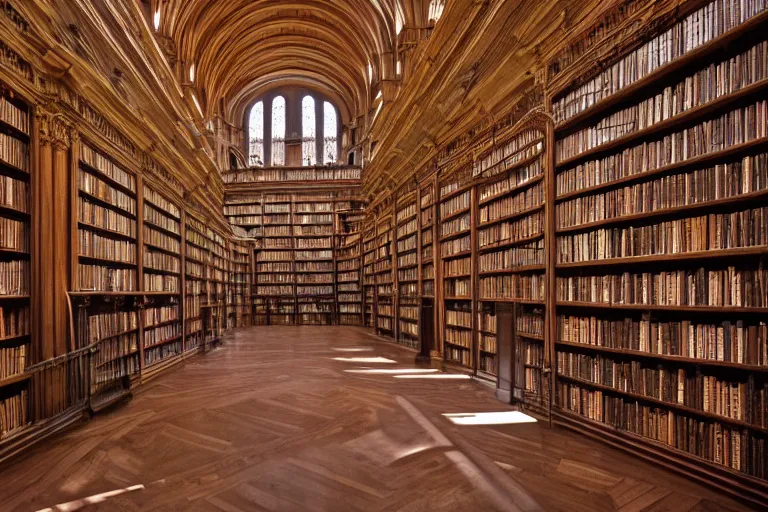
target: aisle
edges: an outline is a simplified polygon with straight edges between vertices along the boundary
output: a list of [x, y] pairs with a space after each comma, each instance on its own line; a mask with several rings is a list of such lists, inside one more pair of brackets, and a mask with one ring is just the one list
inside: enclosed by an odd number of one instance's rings
[[[129, 403], [39, 447], [9, 467], [0, 468], [2, 510], [36, 510], [106, 493], [116, 494], [83, 510], [283, 511], [566, 510], [693, 510], [706, 508], [743, 510], [736, 504], [682, 478], [564, 430], [550, 430], [535, 422], [478, 427], [454, 425], [444, 414], [510, 411], [493, 398], [492, 389], [473, 381], [432, 372], [413, 373], [413, 353], [375, 339], [362, 329], [350, 327], [255, 327], [237, 332], [222, 349], [192, 361], [147, 386]], [[462, 421], [477, 422], [486, 418], [476, 416]], [[495, 421], [519, 416], [495, 415]]]

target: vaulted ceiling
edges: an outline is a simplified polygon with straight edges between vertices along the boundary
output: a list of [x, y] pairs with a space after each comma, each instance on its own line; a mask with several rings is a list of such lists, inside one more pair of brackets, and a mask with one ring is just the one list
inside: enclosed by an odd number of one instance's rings
[[391, 58], [395, 50], [398, 26], [424, 26], [429, 0], [166, 0], [160, 3], [160, 32], [176, 41], [179, 56], [185, 66], [195, 65], [195, 86], [200, 91], [205, 117], [218, 113], [233, 121], [239, 119], [247, 106], [263, 91], [284, 84], [304, 84], [323, 92], [338, 100], [343, 119], [348, 120], [366, 111], [372, 99], [367, 72], [370, 63], [374, 69], [374, 76], [378, 77], [380, 58]]

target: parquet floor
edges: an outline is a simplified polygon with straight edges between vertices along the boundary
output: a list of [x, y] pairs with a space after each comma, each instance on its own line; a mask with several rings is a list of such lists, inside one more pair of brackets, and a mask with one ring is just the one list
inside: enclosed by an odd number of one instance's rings
[[[489, 426], [455, 426], [441, 414], [509, 410], [493, 398], [492, 389], [473, 381], [395, 378], [391, 375], [346, 373], [347, 369], [413, 366], [413, 353], [373, 338], [362, 329], [350, 327], [252, 327], [236, 333], [223, 348], [189, 362], [146, 386], [131, 402], [41, 445], [0, 471], [0, 511], [74, 510], [86, 503], [55, 506], [112, 491], [124, 492], [86, 506], [84, 510], [125, 511], [166, 510], [200, 512], [281, 511], [538, 511], [661, 511], [748, 510], [743, 506], [685, 479], [573, 433], [536, 424]], [[333, 357], [391, 357], [397, 364], [342, 362]], [[368, 350], [359, 352], [337, 351], [357, 347]]]

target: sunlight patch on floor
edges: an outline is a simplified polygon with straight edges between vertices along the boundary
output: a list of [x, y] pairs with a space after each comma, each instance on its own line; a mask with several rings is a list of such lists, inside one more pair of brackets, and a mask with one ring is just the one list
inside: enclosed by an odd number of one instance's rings
[[538, 420], [519, 411], [503, 411], [499, 412], [460, 413], [452, 414], [442, 414], [456, 425], [500, 425], [511, 424], [534, 423]]
[[334, 357], [333, 360], [344, 362], [357, 363], [374, 363], [391, 364], [395, 364], [396, 361], [382, 357]]

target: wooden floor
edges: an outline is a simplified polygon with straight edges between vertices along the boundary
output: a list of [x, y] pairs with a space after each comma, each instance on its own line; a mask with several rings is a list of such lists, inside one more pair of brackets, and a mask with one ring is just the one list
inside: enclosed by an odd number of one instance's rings
[[[412, 367], [414, 354], [389, 343], [378, 341], [362, 329], [350, 327], [258, 327], [238, 331], [222, 348], [190, 361], [146, 386], [132, 401], [38, 447], [0, 471], [0, 510], [77, 510], [55, 506], [112, 491], [125, 491], [88, 506], [84, 510], [133, 511], [164, 510], [187, 511], [362, 511], [489, 510], [638, 511], [749, 510], [688, 480], [576, 434], [538, 424], [491, 426], [455, 426], [441, 414], [510, 410], [494, 399], [491, 388], [471, 380], [399, 379], [389, 375], [348, 373], [344, 371], [364, 367]], [[378, 357], [397, 359], [397, 364], [341, 362], [334, 357]], [[333, 350], [356, 347], [369, 348], [358, 353]]]

